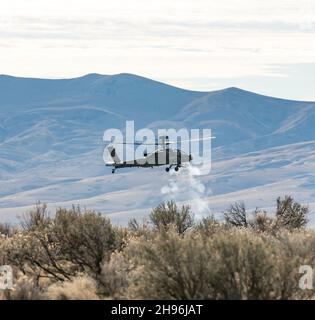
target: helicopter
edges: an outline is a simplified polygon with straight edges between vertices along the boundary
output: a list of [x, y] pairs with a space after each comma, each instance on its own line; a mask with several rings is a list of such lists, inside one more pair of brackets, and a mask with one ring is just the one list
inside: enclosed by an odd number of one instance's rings
[[[151, 153], [146, 153], [148, 152], [144, 150], [143, 157], [137, 159], [126, 161], [121, 161], [117, 154], [116, 149], [112, 146], [108, 146], [107, 148], [111, 157], [113, 161], [108, 162], [104, 165], [113, 167], [112, 172], [114, 175], [116, 169], [137, 167], [140, 168], [150, 168], [162, 166], [166, 166], [165, 170], [168, 173], [173, 166], [176, 172], [182, 167], [186, 164], [191, 162], [193, 159], [192, 155], [178, 149], [173, 149], [168, 146], [171, 144], [175, 144], [178, 142], [170, 142], [168, 136], [164, 136], [160, 137], [161, 142], [154, 143], [136, 143], [138, 142], [130, 143], [118, 143], [121, 144], [144, 145], [154, 145], [159, 147]], [[196, 141], [213, 139], [214, 137], [209, 138], [190, 140], [185, 140], [181, 142], [190, 141]]]

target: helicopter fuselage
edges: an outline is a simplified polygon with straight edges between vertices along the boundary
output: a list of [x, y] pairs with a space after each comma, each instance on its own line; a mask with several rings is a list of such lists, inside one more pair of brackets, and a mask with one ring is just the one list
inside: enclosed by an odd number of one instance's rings
[[166, 148], [158, 149], [153, 152], [149, 154], [144, 154], [144, 156], [140, 158], [132, 160], [121, 162], [117, 156], [113, 147], [111, 150], [109, 150], [114, 161], [106, 164], [108, 166], [113, 166], [113, 173], [116, 171], [114, 170], [119, 168], [142, 167], [151, 167], [168, 165], [169, 167], [165, 168], [167, 172], [172, 166], [176, 166], [175, 167], [176, 172], [181, 167], [183, 163], [187, 163], [192, 160], [192, 156], [187, 154], [181, 150]]

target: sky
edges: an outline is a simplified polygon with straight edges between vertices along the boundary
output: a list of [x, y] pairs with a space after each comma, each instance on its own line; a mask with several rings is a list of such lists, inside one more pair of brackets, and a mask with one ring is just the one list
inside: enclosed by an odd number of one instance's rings
[[310, 0], [168, 0], [28, 0], [0, 0], [0, 73], [18, 76], [49, 78], [68, 78], [80, 76], [89, 73], [114, 74], [121, 73], [133, 73], [188, 89], [206, 91], [215, 90], [233, 86], [273, 96], [301, 100], [315, 100], [315, 1]]

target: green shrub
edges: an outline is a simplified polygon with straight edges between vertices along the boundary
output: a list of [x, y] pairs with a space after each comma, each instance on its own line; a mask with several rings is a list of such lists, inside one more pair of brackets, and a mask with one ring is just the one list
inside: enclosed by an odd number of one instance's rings
[[227, 224], [234, 227], [247, 227], [248, 225], [248, 219], [244, 201], [239, 203], [235, 203], [231, 205], [229, 210], [224, 213], [224, 217]]
[[277, 200], [277, 205], [275, 214], [271, 216], [267, 214], [267, 211], [256, 209], [252, 215], [250, 216], [247, 212], [244, 202], [235, 203], [231, 205], [230, 209], [224, 213], [224, 218], [227, 225], [232, 227], [251, 228], [255, 229], [256, 231], [269, 232], [276, 232], [283, 229], [291, 230], [304, 228], [308, 222], [308, 218], [309, 208], [298, 203], [290, 196], [285, 196], [283, 199], [279, 197]]
[[180, 234], [182, 234], [192, 227], [194, 224], [194, 218], [190, 211], [190, 206], [183, 206], [179, 209], [173, 201], [168, 201], [170, 202], [160, 204], [160, 205], [153, 209], [149, 217], [151, 223], [156, 230], [160, 231], [164, 230], [168, 230], [172, 225], [175, 226], [175, 230]]
[[53, 219], [45, 218], [41, 213], [45, 212], [45, 206], [39, 211], [37, 206], [35, 210], [27, 215], [24, 221], [24, 230], [16, 234], [11, 240], [11, 245], [8, 250], [8, 254], [10, 263], [18, 267], [25, 272], [35, 273], [38, 276], [50, 277], [58, 281], [69, 280], [79, 272], [86, 272], [90, 274], [94, 277], [98, 277], [101, 273], [102, 264], [104, 260], [109, 259], [110, 255], [114, 250], [122, 248], [124, 241], [124, 234], [123, 230], [112, 226], [110, 220], [93, 211], [86, 210], [81, 212], [80, 208], [73, 207], [72, 209], [58, 209]]
[[309, 212], [309, 208], [298, 203], [294, 201], [294, 199], [290, 196], [285, 196], [284, 200], [279, 197], [277, 200], [277, 204], [276, 217], [278, 226], [292, 230], [293, 229], [297, 229], [302, 228], [306, 226], [308, 222], [307, 216]]

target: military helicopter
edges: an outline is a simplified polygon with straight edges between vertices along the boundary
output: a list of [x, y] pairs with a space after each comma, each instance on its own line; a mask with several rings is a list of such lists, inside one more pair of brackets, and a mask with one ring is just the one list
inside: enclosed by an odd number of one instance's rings
[[[168, 173], [173, 166], [175, 171], [177, 171], [186, 164], [193, 160], [192, 154], [188, 154], [181, 150], [169, 148], [169, 144], [175, 144], [178, 142], [170, 142], [168, 136], [160, 136], [160, 142], [154, 143], [142, 143], [138, 142], [132, 143], [118, 143], [121, 144], [144, 145], [154, 145], [159, 147], [152, 152], [148, 154], [145, 150], [142, 158], [126, 161], [121, 161], [116, 152], [116, 149], [112, 146], [108, 146], [107, 148], [113, 161], [106, 162], [106, 166], [113, 166], [112, 173], [114, 174], [116, 169], [137, 167], [142, 168], [151, 168], [161, 166], [167, 166], [165, 169]], [[208, 140], [215, 138], [210, 136], [209, 138], [190, 140], [185, 140], [180, 142]]]

